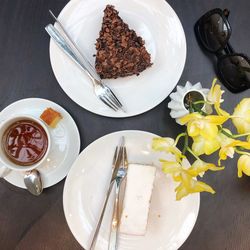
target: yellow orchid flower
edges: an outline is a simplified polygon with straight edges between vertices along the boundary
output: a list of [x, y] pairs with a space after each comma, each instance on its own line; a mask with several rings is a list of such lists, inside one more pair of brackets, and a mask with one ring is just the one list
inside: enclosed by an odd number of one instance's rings
[[250, 134], [247, 138], [247, 140], [250, 144]]
[[243, 173], [247, 175], [248, 176], [250, 176], [250, 155], [241, 155], [238, 161], [237, 168], [238, 166], [238, 177], [241, 178], [243, 174]]
[[182, 171], [184, 171], [184, 169], [183, 169], [181, 164], [176, 162], [163, 160], [164, 159], [160, 159], [160, 161], [162, 164], [162, 171], [166, 174], [171, 174], [175, 182], [176, 181], [180, 181], [180, 178], [179, 177]]
[[[232, 146], [232, 144], [234, 141], [235, 140], [227, 136], [221, 132], [219, 132], [217, 138], [217, 140], [220, 144], [221, 150], [220, 148], [219, 154], [219, 158], [218, 163], [220, 167], [221, 164], [221, 160], [226, 160], [227, 158], [228, 157], [233, 158], [235, 150], [234, 151], [234, 146]], [[227, 129], [224, 129], [224, 131], [228, 133], [230, 135], [232, 135], [231, 131]]]
[[213, 171], [219, 171], [224, 169], [224, 167], [217, 167], [216, 165], [209, 163], [207, 163], [201, 160], [196, 160], [192, 165], [187, 171], [192, 177], [197, 177], [198, 175], [202, 177], [206, 171], [210, 170]]
[[229, 118], [225, 116], [221, 116], [213, 115], [203, 116], [200, 114], [195, 112], [195, 113], [188, 114], [180, 119], [181, 124], [187, 124], [188, 135], [192, 137], [198, 136], [200, 135], [207, 139], [211, 139], [216, 137], [218, 133], [218, 128], [217, 126], [222, 124]]
[[156, 151], [161, 151], [169, 153], [171, 153], [176, 156], [176, 160], [180, 161], [181, 158], [185, 158], [181, 153], [181, 152], [175, 145], [175, 140], [169, 137], [163, 138], [159, 137], [157, 138], [153, 138], [152, 149]]
[[220, 149], [219, 154], [219, 166], [221, 160], [226, 160], [228, 156], [229, 157], [233, 158], [234, 153], [235, 149], [235, 147], [242, 147], [249, 150], [250, 148], [250, 142], [243, 141], [237, 140], [232, 140], [232, 142], [226, 145]]
[[237, 129], [238, 133], [242, 134], [246, 133], [250, 133], [250, 98], [244, 98], [236, 107], [232, 116], [232, 121], [234, 125]]
[[201, 192], [206, 192], [215, 193], [215, 191], [208, 185], [204, 183], [193, 178], [205, 171], [209, 169], [213, 171], [223, 170], [222, 169], [224, 168], [219, 168], [212, 164], [209, 164], [201, 161], [193, 164], [188, 170], [184, 169], [182, 165], [179, 163], [172, 161], [161, 160], [162, 164], [162, 171], [167, 174], [171, 174], [175, 182], [180, 182], [180, 184], [175, 188], [176, 194], [176, 200], [179, 200], [188, 195], [192, 193]]
[[192, 151], [198, 156], [199, 156], [203, 154], [209, 155], [213, 153], [219, 149], [220, 148], [220, 144], [217, 139], [218, 138], [212, 138], [206, 139], [202, 136], [195, 136], [197, 137], [193, 137]]
[[210, 186], [205, 183], [196, 180], [189, 175], [184, 172], [180, 174], [180, 184], [176, 187], [175, 192], [176, 190], [176, 200], [180, 200], [184, 197], [192, 193], [203, 192], [208, 192], [213, 194], [216, 192]]
[[225, 92], [221, 90], [221, 86], [218, 84], [216, 84], [217, 80], [217, 78], [216, 77], [213, 81], [212, 86], [208, 94], [207, 98], [210, 103], [213, 103], [216, 111], [219, 115], [228, 117], [230, 116], [229, 113], [228, 113], [220, 108], [220, 104], [224, 101], [222, 98], [222, 94]]

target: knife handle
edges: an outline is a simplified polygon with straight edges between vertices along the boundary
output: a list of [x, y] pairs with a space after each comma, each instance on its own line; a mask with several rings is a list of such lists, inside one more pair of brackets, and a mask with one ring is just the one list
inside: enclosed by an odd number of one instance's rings
[[111, 230], [109, 244], [109, 250], [117, 250], [118, 246], [118, 233], [119, 215], [119, 197], [121, 182], [116, 182], [115, 189], [115, 201], [114, 206], [112, 219], [111, 226]]
[[114, 180], [113, 182], [111, 182], [107, 195], [105, 199], [104, 205], [102, 210], [101, 215], [98, 222], [93, 238], [90, 246], [90, 250], [93, 250], [95, 247], [96, 242], [98, 234], [99, 234], [99, 232], [104, 216], [108, 202], [111, 192], [113, 188], [113, 186], [115, 182]]
[[79, 67], [82, 71], [84, 71], [91, 80], [94, 85], [98, 83], [99, 81], [94, 77], [93, 76], [87, 68], [79, 57], [75, 52], [68, 42], [52, 24], [50, 24], [46, 26], [45, 29], [49, 35], [60, 49]]

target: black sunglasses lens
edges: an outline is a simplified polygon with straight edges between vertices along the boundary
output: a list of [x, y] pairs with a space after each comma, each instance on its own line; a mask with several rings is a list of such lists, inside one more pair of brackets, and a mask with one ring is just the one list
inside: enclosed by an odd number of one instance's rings
[[216, 51], [225, 47], [229, 39], [230, 35], [228, 27], [221, 15], [220, 15], [216, 13], [206, 17], [205, 17], [200, 21], [199, 26], [199, 31], [200, 37], [203, 42], [207, 48], [213, 51]]
[[218, 68], [222, 77], [230, 86], [232, 88], [239, 91], [245, 89], [250, 88], [250, 64], [248, 60], [242, 56], [236, 55], [232, 56], [225, 57], [219, 61], [219, 63]]

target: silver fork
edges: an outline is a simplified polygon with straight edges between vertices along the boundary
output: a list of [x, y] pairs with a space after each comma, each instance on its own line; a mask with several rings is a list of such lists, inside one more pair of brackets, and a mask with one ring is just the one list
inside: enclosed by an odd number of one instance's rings
[[[61, 34], [60, 31], [51, 24], [47, 25], [45, 29], [50, 36], [63, 52], [81, 68], [87, 75], [90, 78], [93, 85], [95, 94], [102, 102], [115, 111], [121, 110], [125, 113], [123, 106], [110, 88], [99, 79], [93, 76], [93, 73], [90, 73], [89, 69], [86, 67], [81, 59], [84, 59], [93, 72], [94, 72], [93, 66], [87, 60], [82, 54], [76, 45], [72, 40], [62, 25], [53, 14], [50, 10], [51, 14], [63, 31], [64, 35]], [[80, 57], [76, 54], [79, 53]]]
[[[109, 242], [109, 250], [117, 250], [118, 246], [118, 236], [119, 216], [119, 201], [120, 191], [121, 185], [127, 174], [128, 164], [126, 147], [124, 145], [123, 149], [121, 166], [118, 171], [117, 176], [115, 180], [116, 181], [115, 200], [113, 214], [111, 226], [111, 230]], [[120, 204], [122, 207], [122, 202]]]
[[121, 163], [123, 155], [124, 141], [124, 137], [122, 137], [120, 141], [118, 146], [116, 147], [115, 152], [113, 159], [112, 168], [113, 171], [111, 179], [110, 184], [105, 200], [100, 217], [99, 218], [95, 231], [94, 235], [91, 242], [90, 247], [89, 249], [91, 250], [95, 249], [95, 247], [97, 239], [102, 222], [106, 209], [111, 192], [116, 179], [117, 173]]

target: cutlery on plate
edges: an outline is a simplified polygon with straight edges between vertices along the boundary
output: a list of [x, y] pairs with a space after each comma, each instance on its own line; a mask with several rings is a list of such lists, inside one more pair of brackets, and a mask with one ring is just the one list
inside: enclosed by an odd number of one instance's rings
[[112, 176], [110, 182], [109, 188], [107, 193], [102, 211], [96, 227], [94, 235], [91, 242], [90, 249], [91, 250], [95, 248], [95, 246], [97, 238], [102, 222], [105, 212], [106, 208], [109, 198], [111, 192], [113, 188], [113, 186], [115, 182], [118, 171], [119, 168], [121, 164], [123, 151], [124, 145], [124, 137], [121, 137], [121, 139], [118, 146], [116, 146], [115, 152], [114, 154], [112, 166], [113, 171]]
[[119, 204], [119, 200], [120, 192], [121, 185], [127, 174], [128, 164], [127, 155], [127, 151], [125, 145], [122, 149], [122, 157], [121, 164], [117, 172], [117, 174], [115, 180], [115, 201], [114, 205], [113, 214], [111, 225], [111, 230], [109, 242], [109, 250], [117, 250], [118, 246], [118, 236], [119, 216], [119, 205], [121, 206], [122, 206], [122, 202]]
[[25, 172], [24, 178], [24, 182], [27, 189], [30, 193], [36, 196], [38, 196], [42, 193], [43, 189], [43, 186], [40, 173], [38, 170], [34, 169], [33, 170]]
[[[121, 110], [121, 111], [125, 112], [123, 106], [119, 100], [113, 92], [107, 85], [103, 83], [101, 79], [93, 76], [93, 72], [95, 72], [95, 70], [91, 64], [87, 59], [80, 51], [78, 47], [70, 37], [63, 26], [50, 10], [50, 13], [55, 20], [57, 22], [63, 33], [63, 34], [56, 28], [52, 24], [46, 25], [45, 29], [50, 36], [63, 52], [81, 68], [87, 75], [90, 78], [93, 85], [95, 94], [102, 102], [115, 111]], [[84, 65], [87, 63], [92, 72]]]
[[54, 14], [50, 9], [49, 12], [49, 13], [54, 20], [58, 25], [65, 35], [66, 37], [73, 46], [75, 49], [84, 60], [87, 64], [89, 68], [92, 72], [90, 73], [93, 73], [98, 80], [101, 80], [99, 76], [96, 72], [95, 68], [93, 66], [90, 62], [84, 55], [80, 50], [77, 44], [75, 43], [66, 30], [63, 25]]

